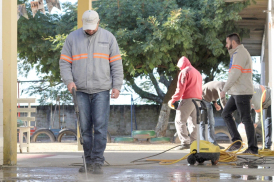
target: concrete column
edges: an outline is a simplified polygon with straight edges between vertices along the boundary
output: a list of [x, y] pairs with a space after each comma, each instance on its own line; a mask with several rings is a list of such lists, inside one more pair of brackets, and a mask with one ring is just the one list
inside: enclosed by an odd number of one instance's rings
[[[2, 13], [0, 13], [0, 37], [1, 35], [0, 42], [0, 166], [4, 165], [3, 164], [3, 68], [2, 51], [2, 19]], [[2, 12], [2, 0], [0, 0], [0, 12]]]
[[92, 0], [78, 0], [78, 7], [77, 24], [78, 28], [81, 28], [82, 26], [82, 16], [84, 12], [91, 9], [92, 3], [91, 5]]
[[[78, 0], [78, 12], [77, 19], [78, 17], [77, 22], [77, 27], [80, 28], [83, 26], [82, 21], [82, 16], [84, 12], [91, 9], [92, 5], [92, 0]], [[77, 137], [78, 151], [82, 151], [83, 150], [83, 146], [81, 145], [79, 140], [80, 136], [78, 124], [77, 125]]]
[[3, 120], [4, 150], [3, 163], [6, 165], [13, 165], [17, 164], [17, 110], [16, 106], [17, 102], [17, 96], [16, 92], [17, 88], [16, 82], [17, 84], [17, 0], [2, 0], [2, 39], [3, 47], [2, 45], [3, 73], [3, 107]]

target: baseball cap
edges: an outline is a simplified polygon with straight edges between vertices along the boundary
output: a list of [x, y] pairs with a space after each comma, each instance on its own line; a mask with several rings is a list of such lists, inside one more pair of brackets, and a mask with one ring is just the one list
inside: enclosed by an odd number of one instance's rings
[[97, 12], [92, 10], [89, 10], [85, 11], [82, 17], [83, 25], [83, 30], [95, 30], [97, 28], [97, 24], [99, 20], [99, 16]]

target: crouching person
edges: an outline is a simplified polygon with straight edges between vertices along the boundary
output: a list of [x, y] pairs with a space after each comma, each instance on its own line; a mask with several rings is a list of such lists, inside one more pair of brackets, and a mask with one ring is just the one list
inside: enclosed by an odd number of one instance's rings
[[[202, 99], [202, 77], [199, 71], [195, 69], [187, 58], [183, 56], [184, 57], [180, 58], [177, 65], [181, 70], [179, 74], [178, 79], [176, 91], [172, 98], [169, 102], [173, 104], [180, 99], [181, 101], [176, 111], [175, 125], [178, 136], [181, 142], [181, 146], [174, 149], [177, 150], [189, 149], [192, 142], [197, 139], [197, 134], [196, 129], [197, 125], [196, 121], [196, 110], [195, 106], [192, 101], [193, 98], [198, 99]], [[188, 133], [186, 122], [188, 124], [189, 133]], [[188, 135], [190, 132], [190, 137]]]

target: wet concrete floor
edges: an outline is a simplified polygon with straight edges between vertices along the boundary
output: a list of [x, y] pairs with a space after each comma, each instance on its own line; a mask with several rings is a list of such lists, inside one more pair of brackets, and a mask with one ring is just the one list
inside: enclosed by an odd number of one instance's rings
[[[199, 165], [189, 165], [186, 159], [175, 164], [169, 165], [160, 165], [157, 163], [143, 164], [145, 163], [130, 163], [131, 161], [162, 152], [160, 151], [106, 151], [105, 154], [106, 160], [110, 165], [103, 166], [104, 174], [100, 175], [90, 174], [86, 175], [78, 172], [79, 167], [82, 165], [82, 152], [69, 152], [63, 153], [59, 152], [41, 153], [28, 153], [18, 154], [18, 164], [15, 166], [3, 166], [2, 170], [0, 170], [0, 180], [5, 182], [12, 181], [26, 181], [30, 182], [37, 181], [50, 181], [54, 182], [61, 181], [89, 181], [93, 182], [110, 181], [138, 182], [142, 181], [152, 182], [161, 181], [165, 182], [169, 181], [176, 182], [181, 182], [226, 181], [274, 181], [274, 157], [270, 157], [262, 159], [250, 156], [244, 157], [233, 163], [219, 163], [216, 165], [211, 165], [211, 161], [207, 161], [203, 164]], [[181, 151], [171, 151], [152, 158], [156, 159], [179, 159], [189, 153], [189, 150], [185, 150]]]

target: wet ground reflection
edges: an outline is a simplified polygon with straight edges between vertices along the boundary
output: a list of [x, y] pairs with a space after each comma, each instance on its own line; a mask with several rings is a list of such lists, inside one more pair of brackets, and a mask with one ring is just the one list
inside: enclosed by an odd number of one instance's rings
[[[0, 180], [5, 181], [49, 181], [53, 182], [58, 181], [89, 181], [93, 182], [110, 181], [116, 181], [135, 182], [144, 181], [153, 182], [172, 181], [176, 182], [217, 181], [273, 181], [273, 176], [249, 175], [239, 175], [231, 174], [222, 171], [227, 168], [219, 168], [226, 165], [219, 164], [219, 166], [211, 166], [211, 164], [204, 164], [202, 165], [191, 166], [185, 165], [180, 165], [168, 167], [161, 166], [157, 166], [129, 167], [119, 167], [111, 166], [104, 168], [104, 175], [96, 175], [88, 174], [88, 178], [86, 178], [85, 174], [78, 174], [78, 167], [56, 168], [58, 167], [34, 168], [8, 167], [4, 167], [1, 171]], [[254, 168], [261, 169], [266, 169], [265, 166], [253, 166]], [[242, 171], [247, 171], [246, 170], [241, 167]], [[231, 169], [237, 170], [233, 166]]]

